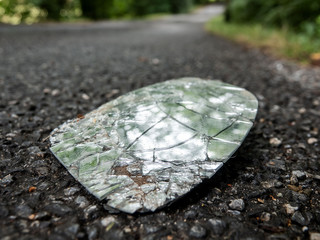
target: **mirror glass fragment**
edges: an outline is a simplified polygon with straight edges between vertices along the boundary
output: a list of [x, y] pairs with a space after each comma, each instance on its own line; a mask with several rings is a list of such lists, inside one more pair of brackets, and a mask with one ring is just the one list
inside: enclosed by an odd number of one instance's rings
[[68, 121], [54, 130], [50, 138], [52, 152], [56, 157], [79, 182], [92, 194], [101, 200], [106, 199], [109, 206], [128, 213], [153, 211], [180, 197], [185, 194], [204, 179], [212, 177], [217, 171], [233, 154], [239, 147], [251, 128], [256, 115], [258, 103], [254, 95], [244, 89], [218, 81], [206, 80], [195, 78], [183, 78], [159, 83], [133, 91], [103, 105], [82, 117]]

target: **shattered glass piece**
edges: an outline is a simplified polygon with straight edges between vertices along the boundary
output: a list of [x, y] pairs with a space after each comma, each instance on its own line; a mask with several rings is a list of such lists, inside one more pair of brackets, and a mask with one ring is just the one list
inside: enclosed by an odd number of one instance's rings
[[50, 150], [68, 170], [87, 190], [101, 200], [106, 199], [109, 206], [128, 213], [154, 211], [159, 208], [185, 194], [204, 179], [212, 177], [217, 171], [233, 154], [239, 147], [251, 128], [257, 111], [258, 103], [256, 98], [249, 92], [241, 88], [217, 81], [205, 80], [194, 78], [182, 78], [152, 85], [126, 94], [101, 106], [83, 117], [68, 121], [53, 131], [50, 140], [52, 145]]

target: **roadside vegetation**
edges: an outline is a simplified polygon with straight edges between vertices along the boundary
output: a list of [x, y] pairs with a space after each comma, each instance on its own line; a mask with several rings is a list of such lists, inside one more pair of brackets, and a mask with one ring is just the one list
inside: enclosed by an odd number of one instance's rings
[[250, 46], [259, 47], [265, 51], [278, 57], [282, 57], [296, 60], [302, 63], [310, 63], [318, 65], [320, 61], [320, 2], [312, 0], [252, 0], [231, 0], [227, 6], [224, 16], [220, 16], [207, 23], [206, 28], [210, 31], [230, 39], [244, 43]]
[[316, 53], [320, 52], [320, 39], [311, 37], [304, 33], [295, 32], [287, 28], [280, 28], [265, 26], [260, 23], [245, 23], [225, 22], [222, 15], [207, 22], [206, 29], [214, 33], [235, 41], [254, 47], [259, 47], [265, 52], [273, 55], [277, 57], [281, 57], [299, 61], [301, 63], [306, 64], [314, 62], [317, 62], [318, 54]]
[[25, 23], [30, 24], [42, 21], [64, 21], [93, 20], [106, 19], [131, 18], [140, 18], [145, 16], [163, 14], [173, 14], [189, 12], [196, 5], [205, 4], [216, 0], [0, 0], [0, 23], [16, 24]]

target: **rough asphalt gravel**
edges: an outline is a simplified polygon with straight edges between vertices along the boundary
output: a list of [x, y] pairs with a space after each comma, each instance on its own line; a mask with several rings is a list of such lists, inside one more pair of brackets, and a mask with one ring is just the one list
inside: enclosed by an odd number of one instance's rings
[[[220, 7], [213, 6], [199, 11], [193, 15], [185, 15], [150, 21], [118, 22], [104, 22], [80, 24], [42, 24], [30, 26], [0, 26], [0, 231], [0, 239], [189, 239], [320, 239], [320, 166], [319, 162], [320, 90], [320, 69], [303, 68], [289, 62], [268, 57], [256, 50], [249, 49], [208, 33], [203, 28], [204, 21], [221, 11]], [[136, 215], [119, 213], [107, 208], [104, 202], [99, 202], [71, 177], [50, 152], [47, 137], [53, 129], [65, 121], [87, 112], [112, 99], [131, 90], [154, 83], [184, 76], [218, 79], [246, 88], [258, 97], [260, 105], [255, 125], [244, 143], [234, 156], [216, 176], [202, 184], [177, 202], [155, 213]]]

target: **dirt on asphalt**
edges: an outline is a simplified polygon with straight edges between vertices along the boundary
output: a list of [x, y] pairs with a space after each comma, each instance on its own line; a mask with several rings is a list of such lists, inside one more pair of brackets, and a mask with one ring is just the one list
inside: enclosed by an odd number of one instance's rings
[[[200, 11], [194, 15], [186, 15], [150, 21], [116, 22], [103, 22], [80, 24], [42, 24], [30, 26], [0, 26], [0, 235], [1, 239], [202, 239], [320, 239], [320, 165], [319, 161], [320, 91], [320, 69], [303, 68], [291, 63], [271, 58], [256, 50], [246, 48], [204, 31], [204, 22], [222, 10], [214, 6]], [[116, 212], [97, 200], [84, 189], [51, 154], [47, 138], [51, 131], [65, 121], [82, 115], [126, 92], [154, 83], [186, 76], [217, 79], [245, 88], [255, 94], [259, 100], [259, 110], [254, 127], [241, 147], [216, 176], [200, 185], [184, 197], [171, 205], [154, 213], [138, 215], [130, 215]]]

